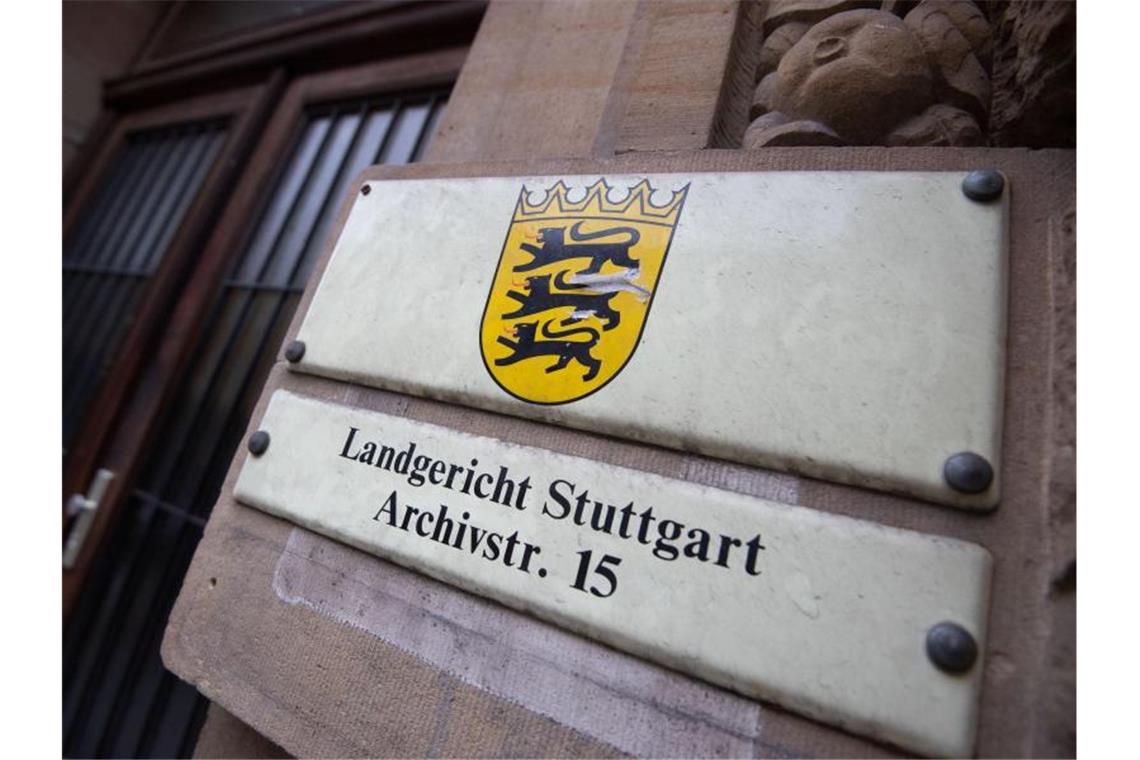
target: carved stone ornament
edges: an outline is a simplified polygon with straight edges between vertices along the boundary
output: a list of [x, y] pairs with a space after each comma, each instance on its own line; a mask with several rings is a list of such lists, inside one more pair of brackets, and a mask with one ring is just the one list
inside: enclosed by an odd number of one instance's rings
[[925, 0], [919, 3], [870, 3], [798, 0], [772, 0], [764, 22], [765, 39], [758, 56], [757, 81], [750, 112], [751, 123], [743, 139], [744, 147], [811, 145], [967, 146], [984, 144], [991, 100], [990, 71], [993, 47], [991, 27], [982, 11], [969, 0]]

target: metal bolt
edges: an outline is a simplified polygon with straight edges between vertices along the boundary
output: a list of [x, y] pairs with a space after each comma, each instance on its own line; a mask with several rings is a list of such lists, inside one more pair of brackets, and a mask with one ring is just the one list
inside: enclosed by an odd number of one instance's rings
[[296, 363], [301, 360], [305, 353], [306, 345], [303, 341], [297, 340], [292, 340], [287, 346], [284, 353], [286, 359], [291, 363]]
[[262, 455], [268, 448], [270, 441], [270, 437], [269, 433], [263, 430], [258, 430], [251, 435], [248, 441], [248, 449], [252, 455], [256, 457]]
[[996, 200], [1002, 195], [1004, 188], [1004, 178], [1000, 172], [990, 169], [972, 171], [963, 179], [962, 190], [965, 195], [972, 200], [980, 202], [986, 202]]
[[984, 457], [972, 452], [960, 452], [948, 458], [944, 465], [943, 475], [946, 482], [951, 488], [961, 493], [970, 494], [978, 494], [987, 490], [993, 481], [994, 473], [992, 466]]
[[369, 184], [364, 184], [361, 188], [361, 192], [364, 196], [369, 194], [371, 189]]
[[975, 663], [978, 653], [977, 645], [972, 635], [959, 624], [946, 621], [934, 625], [928, 632], [926, 639], [926, 650], [928, 657], [939, 669], [951, 673], [962, 673], [968, 671]]

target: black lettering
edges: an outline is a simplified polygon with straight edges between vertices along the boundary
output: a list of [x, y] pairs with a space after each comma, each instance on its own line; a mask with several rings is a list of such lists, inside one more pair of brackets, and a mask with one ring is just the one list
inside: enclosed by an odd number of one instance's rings
[[728, 556], [733, 546], [739, 547], [742, 543], [739, 539], [721, 534], [718, 557], [715, 564], [728, 568]]
[[443, 472], [447, 469], [447, 465], [443, 461], [437, 460], [431, 466], [429, 473], [429, 479], [432, 484], [439, 485], [443, 479], [442, 476]]
[[487, 531], [481, 529], [472, 524], [470, 527], [471, 538], [469, 552], [474, 554], [478, 551], [479, 547], [487, 533]]
[[758, 534], [751, 539], [747, 543], [748, 550], [746, 556], [745, 568], [749, 575], [758, 576], [762, 571], [756, 569], [756, 564], [758, 551], [766, 549], [760, 542], [761, 536]]
[[471, 481], [475, 474], [475, 468], [478, 464], [478, 459], [472, 459], [462, 488], [461, 489], [461, 493], [468, 494], [470, 493]]
[[476, 478], [474, 489], [476, 495], [480, 498], [486, 498], [490, 495], [490, 491], [485, 491], [482, 485], [485, 482], [489, 483], [493, 481], [493, 476], [488, 473], [483, 473]]
[[354, 427], [350, 427], [350, 431], [346, 440], [340, 456], [344, 458], [355, 460], [356, 456], [349, 456], [349, 451], [351, 447], [358, 429]]
[[467, 512], [462, 513], [462, 521], [458, 525], [455, 540], [451, 545], [455, 548], [460, 548], [462, 544], [465, 531], [467, 527], [467, 522], [462, 522], [469, 519], [471, 515]]
[[679, 555], [679, 550], [672, 542], [678, 539], [684, 529], [684, 525], [675, 521], [666, 519], [658, 522], [658, 538], [654, 545], [653, 554], [660, 559], [668, 561], [675, 560]]
[[[593, 572], [606, 580], [608, 587], [605, 591], [592, 585], [588, 591], [595, 596], [602, 598], [609, 597], [616, 591], [617, 583], [616, 575], [609, 565], [616, 567], [620, 565], [622, 560], [617, 557], [606, 554], [597, 564]], [[585, 584], [592, 559], [592, 550], [579, 551], [580, 560], [575, 580], [571, 587], [582, 591], [586, 590]]]
[[633, 534], [629, 532], [629, 525], [634, 513], [632, 501], [620, 510], [622, 516], [619, 528], [619, 534], [623, 539], [627, 539], [631, 538]]
[[415, 442], [411, 442], [408, 449], [400, 452], [395, 458], [392, 469], [395, 472], [402, 475], [408, 474], [408, 468], [411, 463], [416, 447]]
[[561, 514], [555, 514], [550, 511], [548, 503], [544, 501], [542, 510], [543, 514], [558, 520], [564, 519], [571, 510], [570, 502], [568, 498], [561, 493], [560, 486], [569, 486], [571, 496], [575, 489], [574, 484], [564, 480], [559, 479], [552, 482], [548, 488], [548, 492], [551, 497], [562, 509]]
[[708, 562], [708, 554], [711, 538], [710, 534], [705, 530], [698, 528], [693, 528], [688, 531], [687, 535], [690, 540], [684, 547], [683, 552], [686, 557], [696, 558], [703, 562]]
[[573, 521], [575, 524], [581, 526], [585, 524], [585, 520], [584, 513], [587, 500], [588, 502], [589, 492], [587, 489], [577, 496], [575, 511]]
[[459, 465], [451, 464], [449, 473], [446, 482], [444, 486], [449, 489], [453, 489], [453, 481], [456, 475], [464, 471], [463, 467]]
[[501, 534], [492, 532], [487, 535], [487, 547], [483, 553], [483, 557], [488, 560], [493, 561], [499, 557], [500, 551], [500, 541], [503, 539]]
[[440, 511], [436, 519], [436, 524], [431, 537], [435, 542], [450, 544], [451, 532], [454, 522], [446, 517], [447, 511], [446, 505], [441, 505]]
[[363, 446], [356, 458], [356, 460], [364, 464], [372, 465], [376, 450], [376, 442], [368, 441]]
[[408, 477], [409, 483], [414, 486], [419, 487], [425, 482], [424, 472], [432, 461], [430, 457], [422, 454], [414, 458]]
[[430, 535], [430, 528], [425, 528], [424, 525], [426, 519], [429, 524], [434, 521], [435, 516], [432, 512], [424, 511], [418, 515], [416, 522], [416, 533], [420, 536], [426, 538]]
[[376, 460], [375, 466], [382, 469], [391, 470], [395, 453], [395, 449], [386, 445], [381, 447], [379, 455]]
[[507, 547], [504, 556], [504, 563], [509, 567], [513, 567], [513, 553], [519, 542], [518, 537], [518, 532], [514, 531], [507, 539]]
[[405, 505], [405, 510], [402, 522], [401, 529], [407, 531], [412, 517], [420, 511], [411, 505]]
[[491, 499], [492, 500], [504, 506], [510, 506], [512, 497], [514, 493], [515, 484], [507, 475], [509, 470], [504, 466], [499, 466], [499, 473]]
[[383, 505], [372, 519], [375, 521], [380, 521], [380, 515], [387, 512], [389, 525], [393, 527], [396, 526], [397, 493], [394, 489]]
[[541, 552], [539, 547], [528, 543], [524, 543], [523, 555], [519, 564], [519, 569], [529, 573], [529, 564], [533, 554], [540, 554]]
[[656, 519], [652, 516], [653, 507], [648, 507], [645, 511], [639, 514], [641, 520], [638, 531], [638, 541], [644, 545], [649, 543], [648, 536], [649, 525]]
[[531, 487], [529, 476], [518, 484], [519, 490], [514, 505], [517, 510], [523, 510], [527, 507], [524, 502], [524, 498]]
[[[610, 534], [616, 514], [616, 510], [614, 506], [598, 501], [594, 501], [590, 525], [593, 530]], [[604, 520], [600, 517], [603, 513], [605, 516]]]

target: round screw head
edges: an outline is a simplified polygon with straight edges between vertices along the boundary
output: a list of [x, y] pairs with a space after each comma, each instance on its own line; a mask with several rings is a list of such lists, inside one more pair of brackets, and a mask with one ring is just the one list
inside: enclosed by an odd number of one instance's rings
[[306, 349], [306, 345], [303, 341], [293, 340], [287, 346], [284, 353], [286, 359], [291, 363], [296, 363], [300, 361], [304, 355]]
[[363, 195], [367, 195], [371, 192], [371, 188], [369, 184], [364, 184], [361, 188], [361, 192]]
[[936, 624], [928, 632], [926, 639], [926, 651], [929, 659], [941, 670], [951, 673], [962, 673], [968, 671], [976, 662], [978, 651], [975, 639], [969, 632], [959, 624], [947, 621]]
[[992, 466], [984, 457], [972, 452], [960, 452], [948, 458], [945, 463], [943, 473], [945, 481], [952, 489], [965, 494], [978, 494], [987, 490], [993, 481], [994, 473]]
[[1000, 172], [990, 169], [972, 171], [963, 179], [962, 190], [965, 195], [972, 200], [980, 202], [994, 201], [1002, 195], [1004, 188], [1004, 178]]
[[261, 456], [267, 449], [270, 442], [270, 437], [269, 433], [263, 430], [258, 430], [252, 434], [248, 440], [248, 449], [253, 456]]

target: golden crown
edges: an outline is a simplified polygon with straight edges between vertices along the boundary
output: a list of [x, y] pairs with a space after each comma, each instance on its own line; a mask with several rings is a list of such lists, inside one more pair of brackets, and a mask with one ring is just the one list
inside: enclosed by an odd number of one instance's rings
[[569, 187], [560, 179], [550, 188], [546, 190], [542, 201], [532, 204], [529, 200], [530, 191], [524, 186], [521, 191], [514, 215], [514, 221], [522, 221], [538, 217], [589, 216], [607, 217], [629, 221], [642, 221], [673, 226], [676, 222], [688, 190], [689, 184], [673, 192], [671, 200], [663, 205], [652, 204], [651, 196], [655, 190], [646, 178], [637, 183], [621, 201], [611, 202], [608, 197], [612, 186], [601, 178], [588, 187], [582, 200], [573, 202], [568, 199]]

